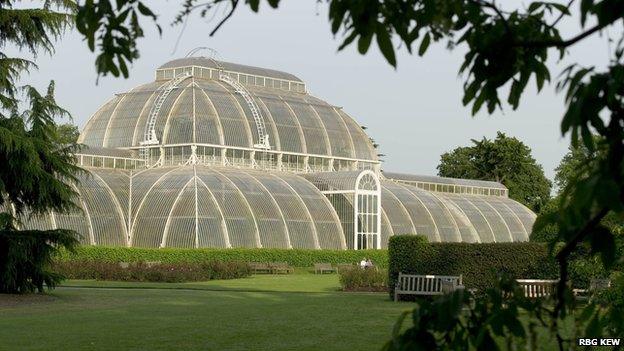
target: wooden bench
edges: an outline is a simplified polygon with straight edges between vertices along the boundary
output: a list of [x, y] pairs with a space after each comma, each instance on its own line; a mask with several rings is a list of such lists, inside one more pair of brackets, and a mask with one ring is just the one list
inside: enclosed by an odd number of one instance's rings
[[281, 273], [286, 274], [293, 273], [294, 269], [286, 262], [270, 262], [269, 265], [271, 272], [271, 273], [275, 274], [279, 274]]
[[518, 283], [524, 292], [524, 296], [528, 298], [539, 298], [551, 296], [555, 293], [558, 280], [551, 280], [529, 279], [517, 279]]
[[249, 266], [253, 274], [257, 274], [262, 273], [270, 274], [271, 272], [271, 268], [268, 263], [264, 262], [251, 262], [250, 261]]
[[421, 295], [428, 296], [441, 295], [459, 289], [463, 288], [462, 281], [462, 276], [421, 275], [415, 275], [399, 273], [398, 279], [395, 287], [394, 296], [394, 301], [398, 301], [399, 295]]
[[334, 268], [331, 264], [327, 263], [315, 263], [314, 266], [315, 274], [334, 273], [336, 272], [336, 268]]

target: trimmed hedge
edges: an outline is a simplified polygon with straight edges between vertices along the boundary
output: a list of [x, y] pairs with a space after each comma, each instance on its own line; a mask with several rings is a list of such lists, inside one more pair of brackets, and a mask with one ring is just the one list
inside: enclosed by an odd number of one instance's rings
[[500, 273], [507, 273], [516, 278], [535, 279], [554, 279], [557, 275], [557, 267], [544, 244], [530, 242], [514, 243], [428, 243], [426, 237], [415, 235], [398, 235], [390, 238], [388, 251], [389, 255], [389, 292], [392, 297], [399, 272], [413, 274], [462, 275], [464, 285], [468, 288], [475, 288], [481, 291], [492, 286]]
[[218, 261], [225, 262], [286, 262], [295, 267], [311, 267], [316, 263], [329, 263], [333, 264], [346, 263], [358, 263], [365, 257], [371, 259], [377, 267], [388, 268], [388, 250], [321, 250], [287, 249], [243, 249], [239, 248], [225, 249], [187, 249], [165, 248], [160, 249], [92, 246], [82, 246], [77, 248], [75, 253], [63, 252], [55, 259], [62, 261], [87, 261], [110, 262], [125, 262], [158, 261], [164, 263], [193, 262]]
[[243, 262], [219, 262], [215, 261], [198, 263], [178, 263], [148, 264], [144, 262], [136, 262], [124, 268], [119, 263], [95, 261], [62, 261], [54, 263], [52, 269], [69, 279], [89, 279], [115, 281], [181, 282], [202, 281], [225, 279], [234, 279], [247, 277], [251, 275], [251, 270], [248, 264]]

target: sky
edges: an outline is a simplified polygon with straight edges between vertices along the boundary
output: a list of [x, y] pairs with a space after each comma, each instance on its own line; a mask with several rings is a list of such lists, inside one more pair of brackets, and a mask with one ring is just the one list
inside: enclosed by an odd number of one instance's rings
[[[72, 113], [75, 123], [82, 128], [94, 112], [115, 94], [154, 80], [155, 69], [167, 61], [184, 56], [195, 47], [210, 47], [216, 49], [223, 60], [285, 71], [296, 75], [306, 82], [309, 93], [342, 108], [367, 130], [380, 146], [380, 152], [385, 154], [383, 169], [389, 171], [434, 175], [442, 153], [470, 144], [470, 139], [493, 138], [498, 130], [518, 138], [529, 146], [548, 177], [552, 179], [555, 168], [566, 151], [569, 143], [560, 133], [559, 125], [564, 109], [563, 97], [555, 93], [554, 82], [537, 94], [533, 80], [515, 112], [509, 106], [491, 115], [483, 112], [473, 117], [469, 108], [461, 104], [463, 78], [457, 74], [465, 52], [460, 48], [449, 52], [443, 43], [432, 45], [424, 57], [410, 56], [404, 48], [397, 52], [398, 67], [394, 69], [383, 59], [374, 42], [366, 56], [359, 55], [355, 46], [337, 52], [342, 38], [331, 35], [326, 6], [310, 1], [284, 1], [278, 10], [271, 9], [264, 3], [258, 15], [243, 7], [212, 38], [208, 34], [217, 22], [195, 16], [190, 18], [184, 31], [181, 26], [169, 26], [180, 5], [178, 1], [147, 1], [157, 14], [164, 33], [159, 36], [152, 23], [143, 19], [146, 36], [139, 41], [140, 58], [131, 66], [129, 78], [102, 77], [96, 82], [95, 57], [77, 32], [71, 30], [57, 44], [54, 56], [40, 55], [36, 59], [39, 69], [23, 80], [42, 88], [51, 80], [56, 80], [57, 102]], [[596, 36], [571, 48], [570, 56], [574, 61], [589, 65], [605, 66], [608, 62], [607, 36]], [[568, 62], [558, 62], [554, 59], [550, 61], [551, 74], [555, 79]], [[563, 22], [564, 33], [576, 33], [578, 29], [573, 21]]]

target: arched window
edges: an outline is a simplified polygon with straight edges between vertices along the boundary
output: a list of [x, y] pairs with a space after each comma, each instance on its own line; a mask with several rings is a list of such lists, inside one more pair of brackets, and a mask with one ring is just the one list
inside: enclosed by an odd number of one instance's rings
[[378, 176], [373, 172], [368, 170], [360, 173], [356, 180], [354, 202], [354, 221], [356, 224], [354, 227], [354, 249], [379, 249], [381, 246], [381, 238], [380, 234], [381, 218], [380, 214], [381, 210], [380, 195], [381, 197], [381, 190]]

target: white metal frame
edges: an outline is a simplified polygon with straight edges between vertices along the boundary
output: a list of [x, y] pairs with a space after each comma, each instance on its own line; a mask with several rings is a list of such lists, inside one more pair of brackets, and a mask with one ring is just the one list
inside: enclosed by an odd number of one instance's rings
[[[161, 91], [159, 91], [149, 113], [144, 133], [143, 141], [139, 144], [143, 146], [158, 145], [159, 141], [155, 131], [155, 126], [158, 115], [165, 101], [172, 91], [178, 88], [183, 81], [192, 76], [189, 72], [184, 72], [181, 76], [175, 77], [165, 84], [157, 89]], [[146, 162], [149, 162], [149, 148], [142, 148], [141, 151]]]
[[237, 81], [233, 79], [228, 75], [221, 72], [219, 74], [219, 80], [229, 85], [234, 88], [235, 92], [241, 95], [250, 109], [255, 123], [258, 136], [258, 143], [253, 145], [255, 148], [267, 150], [271, 149], [269, 138], [263, 117], [258, 106], [248, 90], [241, 84]]
[[[100, 155], [80, 154], [74, 154], [77, 160], [79, 165], [83, 167], [102, 168], [120, 169], [131, 170], [145, 167], [145, 161], [141, 159], [131, 158], [127, 157], [107, 156]], [[107, 167], [107, 163], [106, 160], [112, 161], [112, 167]], [[94, 160], [100, 160], [101, 165], [95, 165]], [[85, 162], [85, 160], [90, 160], [90, 163]], [[118, 165], [123, 165], [122, 167], [118, 167]]]
[[[329, 160], [332, 163], [337, 160], [349, 163], [350, 170], [360, 170], [357, 165], [366, 164], [370, 164], [374, 171], [378, 171], [380, 167], [380, 161], [353, 158], [301, 153], [295, 152], [288, 152], [273, 150], [260, 150], [263, 152], [274, 154], [279, 163], [274, 167], [265, 168], [258, 164], [253, 162], [253, 153], [249, 153], [249, 157], [246, 158], [248, 162], [241, 163], [236, 165], [241, 167], [259, 169], [278, 170], [299, 173], [306, 173], [315, 171], [309, 164], [309, 157]], [[211, 165], [220, 164], [226, 166], [232, 165], [227, 160], [226, 154], [227, 150], [237, 150], [253, 152], [260, 151], [256, 148], [234, 146], [226, 146], [217, 144], [203, 143], [178, 143], [180, 144], [154, 145], [150, 145], [120, 148], [127, 150], [151, 150], [157, 148], [164, 150], [175, 147], [196, 146], [211, 147], [222, 151], [222, 159], [217, 163], [205, 163]], [[301, 168], [298, 167], [294, 168], [287, 165], [280, 165], [283, 155], [296, 156], [303, 157], [303, 163]], [[163, 154], [159, 156], [162, 160], [165, 155]], [[333, 167], [331, 171], [336, 171]]]
[[[354, 250], [376, 248], [381, 249], [381, 186], [379, 178], [375, 172], [368, 170], [361, 172], [355, 180], [353, 204], [354, 212]], [[375, 190], [362, 189], [360, 188], [362, 180], [369, 176], [373, 181], [375, 186]], [[366, 247], [362, 247], [363, 240], [366, 240]], [[372, 199], [376, 199], [375, 204], [371, 204]], [[361, 202], [364, 208], [359, 207]], [[370, 227], [373, 222], [375, 223], [371, 229]]]
[[[307, 93], [306, 85], [304, 82], [272, 77], [226, 70], [221, 68], [223, 72], [233, 77], [235, 76], [239, 83], [251, 86], [256, 86], [295, 92], [302, 93]], [[181, 70], [190, 72], [194, 76], [200, 78], [213, 78], [218, 75], [219, 67], [218, 69], [193, 65], [186, 66], [158, 69], [156, 71], [156, 80], [164, 80], [171, 79], [175, 74], [175, 72]], [[241, 82], [241, 76], [252, 77], [254, 78], [254, 84], [244, 83]], [[276, 87], [273, 82], [279, 82], [279, 87]], [[286, 83], [286, 89], [284, 89], [282, 83]], [[217, 62], [219, 61], [213, 58], [208, 58]], [[272, 82], [274, 84], [267, 85], [268, 82]], [[259, 80], [262, 84], [256, 84]]]
[[[415, 186], [426, 191], [446, 193], [462, 194], [488, 196], [503, 197], [508, 197], [508, 191], [507, 189], [468, 185], [456, 184], [447, 184], [431, 182], [398, 179], [388, 178], [395, 182]], [[446, 191], [442, 189], [445, 187], [453, 188], [453, 191]], [[465, 187], [465, 191], [461, 190]], [[499, 191], [499, 195], [495, 193]]]

